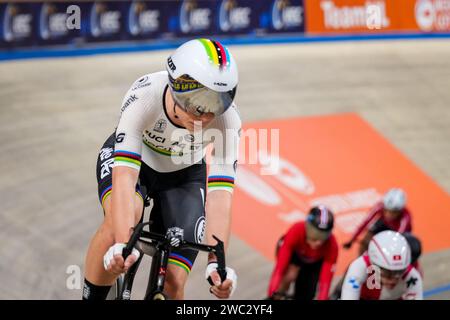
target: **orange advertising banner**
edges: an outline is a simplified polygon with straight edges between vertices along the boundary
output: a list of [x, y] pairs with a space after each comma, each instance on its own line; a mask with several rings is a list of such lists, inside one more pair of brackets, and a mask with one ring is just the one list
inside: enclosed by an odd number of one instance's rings
[[450, 31], [450, 0], [407, 0], [414, 3], [414, 20], [418, 27], [420, 31], [429, 32], [446, 32]]
[[[358, 225], [366, 216], [369, 210], [390, 187], [402, 187], [408, 196], [408, 206], [412, 213], [413, 232], [422, 240], [424, 252], [450, 248], [450, 214], [450, 196], [379, 134], [366, 122], [356, 114], [335, 115], [253, 123], [246, 125], [242, 134], [240, 162], [234, 199], [232, 229], [234, 234], [270, 260], [274, 260], [276, 242], [294, 222], [304, 219], [311, 206], [321, 204], [328, 206], [335, 214], [335, 233], [340, 245], [348, 240]], [[341, 274], [350, 261], [356, 257], [356, 245], [350, 251], [340, 250], [337, 272]]]
[[368, 33], [399, 32], [446, 32], [450, 31], [450, 0], [305, 0], [305, 15], [306, 23], [305, 32], [314, 34], [319, 33]]

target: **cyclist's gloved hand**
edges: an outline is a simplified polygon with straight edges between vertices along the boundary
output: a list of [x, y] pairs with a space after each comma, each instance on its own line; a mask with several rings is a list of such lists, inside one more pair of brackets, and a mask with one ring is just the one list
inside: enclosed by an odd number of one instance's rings
[[217, 270], [218, 264], [214, 262], [208, 264], [205, 274], [205, 277], [211, 285], [210, 292], [220, 299], [226, 299], [231, 297], [237, 287], [237, 276], [235, 272], [232, 268], [226, 267], [227, 276], [225, 281], [223, 283]]
[[126, 260], [124, 261], [122, 254], [123, 249], [127, 246], [123, 243], [116, 243], [108, 249], [103, 259], [104, 265], [105, 270], [117, 275], [126, 272], [130, 266], [134, 264], [140, 256], [140, 252], [137, 249], [133, 248], [132, 253], [128, 256]]

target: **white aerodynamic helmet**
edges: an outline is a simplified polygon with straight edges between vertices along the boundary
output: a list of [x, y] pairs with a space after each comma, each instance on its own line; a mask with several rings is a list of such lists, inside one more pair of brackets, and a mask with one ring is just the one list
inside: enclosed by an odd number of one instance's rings
[[217, 41], [206, 39], [196, 39], [187, 42], [182, 45], [168, 58], [166, 67], [169, 75], [169, 81], [172, 94], [176, 103], [186, 111], [194, 114], [198, 116], [210, 112], [219, 115], [226, 111], [231, 105], [234, 99], [238, 82], [238, 71], [237, 66], [233, 57], [226, 47]]
[[383, 199], [384, 208], [391, 211], [399, 211], [403, 210], [406, 204], [406, 195], [404, 191], [402, 189], [398, 188], [391, 188], [385, 195]]
[[373, 237], [369, 244], [368, 253], [371, 263], [379, 267], [387, 270], [396, 271], [405, 270], [411, 262], [411, 253], [409, 245], [406, 239], [400, 233], [389, 230], [388, 231], [384, 231], [377, 234]]

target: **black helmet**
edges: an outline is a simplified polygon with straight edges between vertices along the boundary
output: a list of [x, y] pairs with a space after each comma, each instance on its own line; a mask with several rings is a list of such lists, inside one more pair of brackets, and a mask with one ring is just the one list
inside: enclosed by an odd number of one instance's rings
[[326, 207], [322, 205], [312, 207], [307, 217], [306, 229], [308, 237], [316, 239], [326, 240], [330, 235], [334, 225], [334, 220], [333, 213]]
[[403, 233], [402, 235], [404, 236], [408, 243], [410, 247], [411, 251], [411, 264], [415, 263], [421, 255], [422, 251], [422, 248], [421, 241], [416, 237], [410, 233]]

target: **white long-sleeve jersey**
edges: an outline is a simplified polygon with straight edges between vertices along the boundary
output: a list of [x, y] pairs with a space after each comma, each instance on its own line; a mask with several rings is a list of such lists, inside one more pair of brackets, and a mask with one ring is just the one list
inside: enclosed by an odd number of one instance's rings
[[216, 117], [209, 126], [200, 131], [192, 133], [172, 122], [168, 116], [165, 103], [165, 95], [168, 88], [168, 75], [165, 71], [145, 75], [138, 79], [127, 92], [123, 100], [119, 122], [116, 131], [114, 166], [126, 166], [139, 170], [142, 162], [158, 172], [171, 172], [183, 169], [201, 161], [205, 156], [208, 145], [212, 144], [214, 149], [213, 155], [209, 163], [208, 184], [208, 191], [220, 189], [232, 192], [234, 185], [238, 155], [241, 121], [237, 108], [234, 104], [224, 113]]

